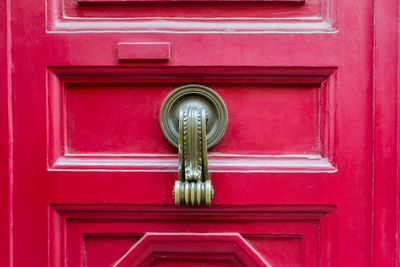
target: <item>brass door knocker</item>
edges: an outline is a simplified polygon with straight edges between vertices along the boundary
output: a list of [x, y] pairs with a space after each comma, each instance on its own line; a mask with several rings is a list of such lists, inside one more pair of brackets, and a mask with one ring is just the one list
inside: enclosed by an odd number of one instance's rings
[[222, 137], [225, 131], [227, 123], [227, 111], [224, 102], [214, 91], [207, 87], [195, 84], [190, 84], [178, 88], [168, 95], [162, 106], [160, 114], [160, 122], [162, 130], [165, 136], [172, 144], [178, 148], [179, 157], [178, 174], [178, 178], [173, 189], [173, 196], [175, 200], [175, 205], [185, 204], [189, 206], [211, 205], [211, 200], [214, 194], [214, 190], [209, 177], [208, 166], [207, 149], [217, 143]]

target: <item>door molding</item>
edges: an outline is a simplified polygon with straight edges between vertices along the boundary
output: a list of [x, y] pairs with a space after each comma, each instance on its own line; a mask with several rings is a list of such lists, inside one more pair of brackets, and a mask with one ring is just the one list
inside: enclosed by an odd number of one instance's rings
[[399, 82], [398, 78], [399, 70], [398, 52], [400, 47], [398, 41], [398, 10], [394, 7], [398, 7], [398, 0], [375, 0], [374, 5], [374, 47], [373, 70], [374, 75], [373, 104], [374, 113], [373, 132], [373, 207], [372, 266], [398, 266], [400, 262], [398, 252], [399, 245], [397, 238], [399, 230], [398, 219], [400, 214], [398, 210], [399, 192], [398, 178], [400, 167], [398, 158], [399, 146], [398, 128], [400, 125], [398, 119], [398, 112], [399, 100], [398, 96]]

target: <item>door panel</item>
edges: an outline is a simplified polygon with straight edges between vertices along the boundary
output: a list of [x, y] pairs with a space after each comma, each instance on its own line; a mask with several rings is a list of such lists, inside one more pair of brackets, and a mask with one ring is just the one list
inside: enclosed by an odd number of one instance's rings
[[[59, 0], [49, 0], [46, 11], [48, 21], [47, 28], [52, 31], [111, 30], [147, 30], [152, 27], [171, 30], [208, 30], [223, 29], [229, 31], [233, 28], [245, 31], [249, 29], [256, 30], [280, 29], [289, 31], [308, 30], [314, 30], [333, 31], [336, 26], [336, 0], [259, 0], [255, 1], [243, 0], [209, 0], [200, 2], [191, 0], [181, 0], [177, 1], [163, 0], [82, 0], [75, 1], [71, 0], [63, 1]], [[169, 23], [159, 23], [163, 21]]]
[[[207, 1], [203, 3], [187, 1], [64, 1], [53, 0], [28, 2], [16, 0], [11, 5], [13, 39], [11, 45], [12, 52], [13, 188], [14, 266], [177, 266], [181, 265], [234, 266], [368, 266], [371, 261], [372, 148], [373, 28], [373, 6], [371, 1], [311, 0], [307, 1]], [[209, 152], [210, 175], [215, 191], [212, 207], [174, 207], [171, 192], [177, 176], [177, 151], [163, 136], [159, 124], [159, 110], [164, 99], [173, 89], [189, 83], [202, 84], [215, 90], [223, 99], [228, 109], [229, 119], [225, 137]], [[143, 43], [144, 47], [126, 56], [120, 48], [123, 43]]]
[[[66, 264], [70, 266], [78, 266], [83, 261], [89, 266], [110, 266], [115, 263], [119, 266], [147, 266], [151, 263], [166, 260], [170, 264], [175, 264], [183, 258], [182, 264], [207, 262], [206, 266], [220, 266], [224, 263], [234, 263], [234, 266], [319, 266], [319, 260], [332, 264], [332, 259], [328, 258], [333, 249], [327, 244], [335, 240], [336, 208], [332, 206], [269, 206], [213, 207], [208, 210], [191, 209], [177, 210], [171, 207], [159, 206], [142, 207], [138, 206], [109, 206], [97, 207], [93, 206], [53, 205], [50, 211], [51, 237], [54, 257], [52, 264], [56, 266], [62, 264], [58, 254], [65, 250], [68, 256]], [[212, 246], [212, 250], [206, 248]]]
[[170, 91], [184, 83], [203, 83], [217, 91], [224, 100], [229, 110], [238, 112], [230, 112], [228, 126], [224, 138], [210, 150], [210, 165], [216, 170], [295, 170], [317, 170], [334, 171], [335, 139], [334, 133], [335, 121], [335, 102], [336, 70], [332, 68], [293, 68], [289, 69], [263, 68], [202, 68], [189, 71], [171, 68], [159, 69], [155, 68], [145, 69], [99, 69], [87, 72], [83, 77], [79, 70], [49, 69], [48, 101], [50, 129], [49, 152], [49, 166], [56, 169], [69, 168], [90, 169], [100, 167], [104, 168], [137, 169], [157, 168], [174, 171], [177, 169], [176, 150], [162, 135], [159, 124], [159, 111], [163, 100]]
[[[66, 152], [71, 154], [106, 153], [116, 154], [123, 153], [176, 153], [175, 149], [160, 136], [159, 125], [159, 110], [163, 100], [169, 92], [181, 84], [109, 84], [105, 83], [91, 85], [78, 83], [65, 86], [65, 108]], [[229, 118], [229, 125], [224, 140], [220, 142], [211, 150], [219, 153], [272, 154], [320, 154], [319, 147], [319, 108], [319, 90], [318, 85], [261, 85], [219, 84], [205, 83], [208, 87], [213, 88], [224, 99], [228, 109], [234, 110], [239, 105], [243, 111], [232, 114]], [[264, 107], [261, 111], [256, 107]], [[246, 127], [246, 131], [241, 130]]]

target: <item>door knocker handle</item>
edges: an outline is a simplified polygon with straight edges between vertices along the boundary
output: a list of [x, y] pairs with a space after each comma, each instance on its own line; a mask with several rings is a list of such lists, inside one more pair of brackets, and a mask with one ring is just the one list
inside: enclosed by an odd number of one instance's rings
[[161, 108], [160, 115], [160, 122], [162, 131], [169, 142], [178, 148], [179, 159], [178, 166], [178, 178], [173, 189], [173, 197], [177, 206], [184, 204], [190, 206], [199, 206], [204, 204], [210, 206], [214, 194], [214, 190], [209, 177], [207, 149], [216, 144], [223, 137], [227, 123], [227, 111], [224, 103], [217, 93], [205, 86], [194, 84], [190, 84], [178, 88], [168, 95]]

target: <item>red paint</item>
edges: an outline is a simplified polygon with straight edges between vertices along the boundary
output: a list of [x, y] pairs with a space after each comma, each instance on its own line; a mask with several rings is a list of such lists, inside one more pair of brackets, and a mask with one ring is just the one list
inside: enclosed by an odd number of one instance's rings
[[[124, 3], [128, 2], [147, 1], [152, 1], [159, 2], [168, 1], [172, 1], [170, 0], [78, 0], [78, 2], [85, 3], [94, 3], [98, 2], [103, 3]], [[303, 3], [306, 1], [304, 0], [257, 0], [259, 1], [276, 2], [280, 3], [281, 2], [289, 2], [287, 3], [294, 2], [299, 2]], [[218, 1], [247, 1], [245, 0], [215, 0]], [[182, 1], [198, 1], [196, 0], [179, 0]], [[175, 2], [176, 2], [176, 0], [172, 0]], [[211, 1], [213, 0], [208, 0]]]
[[[168, 264], [172, 266], [221, 266], [238, 263], [248, 266], [313, 266], [396, 266], [398, 202], [397, 114], [398, 110], [398, 49], [397, 0], [359, 1], [311, 0], [300, 3], [286, 1], [219, 1], [193, 2], [93, 1], [88, 3], [65, 0], [33, 1], [13, 0], [0, 5], [0, 14], [9, 13], [1, 32], [1, 56], [7, 64], [1, 66], [0, 145], [0, 204], [1, 262], [11, 266], [105, 266], [133, 264]], [[171, 191], [177, 175], [177, 152], [162, 135], [158, 119], [161, 104], [167, 94], [175, 88], [188, 83], [204, 84], [215, 90], [224, 99], [229, 113], [228, 129], [221, 142], [210, 150], [210, 174], [215, 191], [212, 207], [190, 208], [173, 206]]]
[[[175, 153], [176, 149], [170, 145], [159, 130], [158, 115], [158, 110], [167, 94], [174, 88], [179, 86], [172, 74], [168, 81], [154, 83], [158, 75], [167, 75], [161, 72], [142, 81], [121, 84], [110, 75], [110, 82], [105, 82], [101, 85], [75, 82], [67, 82], [64, 89], [53, 89], [64, 91], [65, 127], [68, 129], [66, 139], [68, 153]], [[307, 83], [303, 84], [262, 84], [254, 78], [253, 84], [236, 83], [229, 77], [221, 77], [219, 83], [208, 83], [223, 99], [228, 109], [239, 105], [248, 112], [230, 113], [228, 127], [224, 139], [211, 150], [213, 152], [231, 154], [243, 153], [248, 154], [320, 154], [319, 141], [320, 136], [319, 117], [320, 111], [324, 116], [327, 110], [320, 110], [319, 101], [320, 93], [319, 86]], [[261, 123], [246, 125], [251, 119]], [[239, 79], [250, 79], [240, 74]], [[311, 114], [306, 117], [296, 115], [298, 114]], [[242, 127], [247, 127], [246, 131], [241, 131]], [[241, 72], [241, 69], [229, 71]], [[141, 116], [133, 116], [140, 112]]]
[[184, 263], [188, 266], [194, 264], [198, 264], [202, 261], [206, 262], [207, 266], [219, 266], [224, 263], [228, 266], [270, 266], [265, 259], [262, 258], [251, 245], [247, 243], [243, 237], [238, 234], [211, 234], [207, 233], [197, 234], [175, 233], [168, 234], [162, 233], [148, 233], [119, 260], [115, 266], [119, 267], [138, 266], [157, 266], [163, 262], [162, 266], [177, 266], [174, 264]]
[[168, 60], [170, 57], [170, 43], [119, 43], [117, 47], [118, 53], [118, 59], [123, 60]]
[[10, 245], [12, 241], [10, 210], [9, 209], [11, 203], [10, 192], [11, 176], [9, 170], [9, 161], [10, 149], [9, 142], [11, 142], [9, 132], [10, 121], [9, 114], [10, 107], [9, 80], [10, 46], [7, 41], [10, 33], [9, 28], [9, 17], [8, 11], [9, 1], [0, 1], [0, 60], [4, 63], [0, 65], [0, 237], [0, 262], [5, 266], [10, 266], [11, 262], [11, 258]]
[[[126, 1], [110, 0], [103, 2], [82, 2], [78, 3], [74, 0], [48, 0], [47, 25], [48, 30], [76, 31], [97, 30], [140, 31], [152, 29], [166, 31], [228, 31], [264, 31], [277, 30], [291, 31], [318, 30], [331, 32], [334, 28], [336, 23], [336, 0], [327, 1], [315, 0], [300, 1], [290, 0], [218, 0], [214, 1], [208, 0], [204, 1], [182, 0], [130, 0]], [[136, 42], [140, 41], [151, 42], [159, 41], [164, 42], [170, 40], [156, 40], [152, 38], [145, 40], [138, 40], [130, 38], [124, 38], [119, 40], [125, 42]]]
[[[182, 259], [181, 265], [190, 261], [190, 266], [199, 260], [208, 261], [209, 266], [220, 266], [221, 262], [232, 263], [232, 257], [244, 261], [243, 266], [265, 266], [265, 261], [274, 266], [298, 266], [300, 261], [307, 266], [319, 266], [319, 251], [324, 262], [329, 262], [328, 255], [332, 253], [329, 243], [320, 243], [319, 236], [324, 240], [333, 240], [336, 232], [320, 226], [334, 224], [336, 220], [336, 209], [332, 206], [288, 206], [280, 205], [258, 206], [217, 207], [195, 209], [191, 208], [177, 209], [173, 207], [156, 205], [148, 206], [124, 206], [54, 205], [50, 209], [50, 237], [53, 257], [51, 263], [52, 267], [61, 265], [59, 252], [68, 251], [68, 263], [72, 266], [79, 265], [82, 253], [88, 258], [88, 266], [110, 265], [120, 260], [121, 267], [128, 263], [146, 262], [150, 259], [166, 258], [170, 261]], [[63, 236], [68, 236], [68, 242], [64, 243], [64, 238], [56, 238], [62, 228]], [[186, 257], [183, 251], [195, 258]], [[101, 250], [106, 251], [107, 256], [102, 255]], [[163, 255], [166, 257], [155, 257], [154, 254]], [[182, 249], [183, 243], [188, 249]], [[132, 232], [132, 227], [139, 232]], [[146, 231], [148, 236], [144, 236], [143, 231]], [[192, 236], [194, 231], [199, 236]], [[250, 262], [249, 255], [255, 262]], [[204, 254], [199, 255], [200, 249]], [[97, 252], [97, 257], [92, 256]]]
[[[398, 148], [399, 124], [398, 116], [399, 106], [399, 83], [398, 52], [399, 48], [398, 37], [399, 28], [398, 21], [398, 10], [394, 6], [398, 7], [399, 1], [385, 1], [377, 0], [375, 3], [375, 26], [374, 33], [375, 37], [374, 46], [374, 63], [375, 77], [374, 84], [375, 92], [373, 104], [375, 108], [374, 139], [374, 192], [373, 243], [372, 247], [374, 252], [373, 262], [374, 266], [395, 266], [396, 260], [399, 265], [399, 241], [398, 237], [399, 231], [399, 208], [398, 204], [399, 196], [398, 170], [395, 166], [399, 166]], [[387, 66], [391, 66], [388, 70]]]

